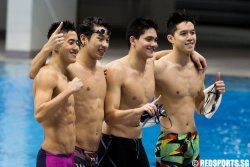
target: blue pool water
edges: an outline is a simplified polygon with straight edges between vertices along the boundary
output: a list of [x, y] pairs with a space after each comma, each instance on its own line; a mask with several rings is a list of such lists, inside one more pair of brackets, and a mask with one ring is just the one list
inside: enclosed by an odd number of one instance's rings
[[[8, 63], [0, 62], [0, 167], [11, 167], [15, 166], [22, 167], [34, 167], [36, 158], [37, 150], [39, 149], [43, 139], [43, 132], [41, 126], [34, 120], [33, 111], [32, 82], [27, 76], [29, 65], [25, 63]], [[250, 155], [250, 142], [249, 138], [250, 126], [248, 120], [250, 116], [250, 106], [249, 102], [250, 96], [250, 78], [228, 77], [221, 76], [227, 85], [227, 90], [223, 97], [222, 103], [217, 113], [212, 119], [208, 120], [206, 118], [196, 115], [196, 120], [198, 129], [200, 136], [201, 159], [249, 159]], [[151, 166], [154, 167], [154, 148], [159, 132], [159, 126], [143, 129], [143, 142], [149, 158]], [[216, 77], [208, 75], [206, 78], [206, 85], [212, 84], [215, 78]]]

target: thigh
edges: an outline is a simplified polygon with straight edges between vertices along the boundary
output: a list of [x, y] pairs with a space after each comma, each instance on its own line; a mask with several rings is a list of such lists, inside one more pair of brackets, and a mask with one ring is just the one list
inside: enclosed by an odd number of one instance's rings
[[46, 167], [74, 167], [74, 159], [72, 154], [72, 157], [64, 156], [60, 156], [50, 155], [52, 154], [48, 155], [47, 153], [46, 158]]
[[97, 167], [98, 165], [97, 159], [94, 157], [88, 157], [81, 154], [75, 154], [74, 157], [74, 167]]
[[112, 137], [110, 135], [102, 134], [101, 140], [99, 145], [98, 152], [98, 166], [101, 167], [116, 167], [116, 165], [113, 160], [112, 158], [111, 160], [110, 153], [110, 147], [112, 143]]
[[119, 138], [113, 137], [111, 144], [110, 143], [108, 154], [109, 162], [112, 163], [113, 166], [109, 166], [112, 167], [128, 167], [128, 158], [129, 154], [128, 153], [128, 149], [127, 144], [119, 140]]
[[40, 149], [37, 155], [36, 163], [36, 167], [46, 167], [46, 152], [44, 150]]
[[166, 135], [160, 135], [157, 141], [156, 147], [155, 150], [155, 154], [156, 162], [157, 166], [169, 165], [176, 166], [181, 166], [183, 162], [184, 158], [184, 155], [182, 151], [183, 142], [182, 140], [178, 140], [174, 135], [172, 136], [170, 135], [166, 137]]
[[131, 162], [133, 163], [129, 166], [133, 166], [136, 165], [138, 167], [150, 167], [148, 159], [144, 148], [142, 144], [143, 143], [140, 143], [139, 148], [139, 153], [135, 156], [133, 156], [137, 158], [136, 159], [134, 162], [136, 163]]

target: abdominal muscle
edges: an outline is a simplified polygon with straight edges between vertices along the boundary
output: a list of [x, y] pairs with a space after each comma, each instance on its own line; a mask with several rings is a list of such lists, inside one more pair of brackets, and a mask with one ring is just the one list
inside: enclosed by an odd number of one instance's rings
[[196, 131], [196, 127], [194, 117], [194, 106], [191, 104], [186, 104], [188, 105], [183, 104], [181, 105], [175, 104], [174, 106], [168, 105], [167, 110], [166, 108], [168, 117], [161, 117], [160, 121], [161, 129], [162, 131], [166, 132], [181, 133], [185, 133], [192, 132]]
[[104, 113], [103, 100], [97, 99], [95, 100], [94, 104], [90, 105], [89, 100], [90, 100], [89, 98], [88, 102], [84, 102], [81, 106], [75, 107], [76, 109], [76, 146], [77, 146], [88, 151], [97, 151], [100, 140]]

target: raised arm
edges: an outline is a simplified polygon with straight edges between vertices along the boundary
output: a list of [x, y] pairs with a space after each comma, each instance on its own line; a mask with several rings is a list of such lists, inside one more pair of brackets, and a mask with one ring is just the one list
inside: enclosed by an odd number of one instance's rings
[[29, 75], [30, 79], [34, 79], [39, 71], [41, 67], [45, 65], [47, 58], [53, 50], [57, 48], [58, 46], [62, 44], [64, 39], [63, 34], [64, 33], [60, 33], [61, 28], [63, 24], [63, 22], [61, 22], [57, 29], [55, 31], [51, 36], [47, 42], [42, 48], [39, 53], [35, 56], [31, 63], [31, 65], [29, 71]]
[[200, 114], [202, 114], [209, 119], [214, 115], [220, 105], [222, 97], [222, 95], [225, 91], [225, 87], [224, 80], [223, 82], [220, 78], [220, 74], [219, 71], [216, 75], [216, 80], [214, 84], [209, 86], [209, 87], [205, 89], [203, 94], [204, 98], [204, 99], [202, 102], [204, 103], [200, 104], [200, 109], [199, 107]]

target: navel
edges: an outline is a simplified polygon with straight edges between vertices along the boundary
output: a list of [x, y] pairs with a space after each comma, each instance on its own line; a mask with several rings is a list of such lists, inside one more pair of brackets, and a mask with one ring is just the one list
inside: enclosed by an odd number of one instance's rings
[[137, 99], [135, 95], [134, 97], [133, 95], [132, 100], [136, 100]]
[[179, 94], [179, 91], [177, 89], [176, 94]]
[[87, 87], [86, 90], [89, 91], [90, 91], [90, 87]]

